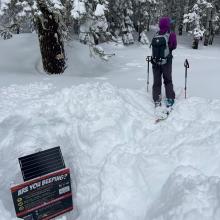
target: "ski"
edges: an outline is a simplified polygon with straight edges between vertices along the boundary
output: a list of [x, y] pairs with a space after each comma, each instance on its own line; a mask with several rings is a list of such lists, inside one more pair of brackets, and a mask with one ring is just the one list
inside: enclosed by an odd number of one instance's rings
[[[173, 105], [172, 107], [161, 106], [160, 105], [159, 110], [157, 113], [155, 108], [155, 124], [160, 123], [158, 122], [164, 121], [168, 118], [173, 109]], [[177, 88], [176, 96], [176, 100], [178, 100], [183, 96], [184, 90], [183, 88], [179, 88], [178, 90]]]
[[174, 108], [170, 108], [169, 110], [168, 108], [166, 112], [163, 111], [163, 116], [161, 117], [156, 118], [155, 123], [156, 124], [167, 119], [168, 118], [170, 114], [173, 109]]

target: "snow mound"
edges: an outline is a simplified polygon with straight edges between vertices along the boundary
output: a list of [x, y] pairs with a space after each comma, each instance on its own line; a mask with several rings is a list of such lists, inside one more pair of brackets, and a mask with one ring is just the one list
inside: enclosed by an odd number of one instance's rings
[[220, 219], [220, 202], [219, 198], [220, 192], [220, 177], [208, 177], [202, 174], [201, 171], [189, 166], [181, 166], [176, 169], [170, 176], [167, 181], [164, 185], [162, 189], [159, 197], [153, 205], [148, 213], [147, 219], [158, 220], [167, 220], [165, 219], [174, 220], [193, 220], [197, 219], [204, 220], [208, 220], [212, 219], [215, 220]]
[[12, 217], [11, 213], [6, 210], [1, 200], [0, 201], [0, 220], [10, 220], [8, 219], [13, 220], [17, 220], [17, 218], [13, 217]]
[[[0, 211], [5, 213], [0, 220], [13, 219], [14, 213], [9, 188], [12, 183], [19, 183], [21, 179], [17, 158], [39, 150], [60, 145], [67, 165], [71, 168], [79, 216], [78, 220], [157, 220], [174, 219], [178, 220], [211, 219], [216, 220], [219, 216], [217, 207], [219, 203], [218, 194], [218, 177], [220, 170], [220, 154], [219, 150], [220, 138], [220, 101], [197, 98], [190, 98], [186, 100], [180, 97], [176, 102], [175, 109], [167, 120], [158, 124], [154, 123], [154, 109], [151, 99], [151, 95], [142, 90], [119, 89], [108, 83], [88, 83], [63, 89], [58, 92], [47, 94], [53, 86], [45, 83], [37, 83], [26, 86], [12, 86], [0, 90], [0, 94], [8, 98], [0, 102], [0, 164]], [[71, 220], [71, 216], [67, 216], [67, 220]], [[198, 170], [203, 170], [201, 174]]]

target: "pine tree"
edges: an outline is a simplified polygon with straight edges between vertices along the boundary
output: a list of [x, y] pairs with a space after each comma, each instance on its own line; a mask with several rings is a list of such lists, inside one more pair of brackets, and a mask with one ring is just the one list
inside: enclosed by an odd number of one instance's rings
[[208, 46], [209, 44], [209, 40], [212, 34], [212, 22], [213, 12], [213, 8], [214, 8], [212, 4], [210, 3], [206, 8], [206, 23], [205, 27], [204, 40], [204, 46]]
[[2, 5], [0, 12], [0, 19], [5, 33], [8, 32], [12, 37], [12, 33], [14, 33], [19, 34], [20, 32], [25, 33], [33, 32], [34, 28], [34, 24], [33, 20], [34, 14], [34, 1], [30, 0], [12, 0]]
[[21, 2], [18, 0], [12, 0], [4, 4], [2, 11], [2, 18], [4, 19], [4, 23], [7, 29], [12, 32], [16, 32], [18, 35], [20, 32], [20, 18], [19, 13], [21, 13], [23, 8], [22, 7]]
[[91, 56], [95, 56], [97, 55], [101, 58], [107, 61], [109, 57], [113, 55], [114, 54], [106, 54], [104, 51], [98, 44], [106, 41], [112, 38], [111, 34], [108, 31], [108, 23], [106, 18], [106, 14], [108, 10], [108, 1], [106, 0], [102, 0], [98, 1], [94, 0], [74, 0], [72, 14], [73, 17], [77, 23], [80, 42], [81, 42], [88, 45], [90, 49], [90, 54]]
[[121, 36], [124, 44], [126, 45], [133, 44], [134, 40], [133, 36], [134, 26], [132, 18], [133, 14], [133, 8], [131, 0], [113, 0], [109, 2], [109, 12], [108, 19], [111, 33], [117, 38], [117, 37]]
[[147, 39], [146, 32], [147, 30], [148, 32], [150, 28], [150, 24], [153, 17], [153, 15], [155, 12], [156, 1], [148, 0], [134, 0], [132, 1], [133, 7], [133, 13], [134, 11], [133, 19], [134, 27], [135, 29], [138, 34], [138, 41], [139, 41], [145, 44], [149, 43]]
[[206, 22], [206, 29], [205, 33], [204, 44], [205, 46], [212, 45], [214, 39], [215, 33], [219, 28], [219, 26], [218, 24], [220, 19], [219, 16], [219, 9], [218, 4], [220, 5], [220, 1], [219, 4], [218, 1], [211, 1], [207, 7]]
[[206, 8], [209, 7], [209, 3], [208, 3], [204, 0], [197, 0], [196, 4], [194, 4], [190, 12], [190, 13], [184, 15], [184, 23], [186, 23], [190, 24], [191, 28], [191, 32], [193, 35], [193, 41], [192, 48], [194, 49], [198, 49], [199, 39], [200, 41], [203, 37], [205, 30], [203, 19], [206, 15]]
[[72, 13], [74, 19], [77, 20], [79, 32], [79, 37], [81, 42], [85, 43], [91, 42], [95, 44], [99, 44], [101, 42], [106, 41], [106, 39], [108, 35], [108, 25], [105, 13], [108, 9], [108, 2], [105, 0], [99, 2], [94, 0], [74, 0], [73, 8]]

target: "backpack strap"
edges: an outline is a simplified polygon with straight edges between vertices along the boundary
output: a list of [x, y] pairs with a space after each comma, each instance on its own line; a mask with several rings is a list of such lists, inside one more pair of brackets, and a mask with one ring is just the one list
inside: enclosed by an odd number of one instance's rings
[[[159, 31], [156, 32], [153, 37], [152, 39], [159, 35]], [[150, 49], [152, 47], [152, 43], [150, 43], [150, 46], [149, 46]], [[153, 42], [151, 41], [151, 42]]]
[[170, 35], [171, 34], [167, 32], [164, 34], [167, 38], [167, 43], [168, 45]]

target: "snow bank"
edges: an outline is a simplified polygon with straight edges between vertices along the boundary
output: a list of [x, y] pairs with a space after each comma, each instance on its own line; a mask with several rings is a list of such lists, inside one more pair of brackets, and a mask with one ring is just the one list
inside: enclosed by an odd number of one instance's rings
[[[53, 85], [44, 83], [35, 83], [27, 86], [10, 85], [12, 86], [0, 89], [1, 98], [0, 107], [0, 190], [0, 206], [1, 220], [13, 219], [15, 215], [9, 189], [11, 183], [21, 182], [21, 177], [17, 160], [18, 157], [43, 149], [60, 145], [66, 162], [66, 166], [71, 168], [74, 188], [76, 192], [76, 201], [79, 211], [78, 220], [166, 220], [193, 220], [197, 219], [208, 220], [219, 220], [219, 189], [220, 155], [219, 149], [220, 141], [220, 100], [210, 100], [199, 98], [191, 98], [184, 100], [181, 96], [176, 103], [175, 109], [167, 120], [158, 124], [154, 123], [153, 107], [150, 94], [143, 90], [120, 89], [107, 83], [88, 83], [63, 89], [53, 94]], [[65, 218], [71, 220], [71, 214]]]
[[13, 215], [7, 210], [5, 208], [1, 200], [0, 201], [0, 220], [10, 220], [8, 219], [13, 220], [17, 220], [17, 218], [11, 216]]
[[182, 166], [179, 167], [172, 173], [163, 187], [159, 197], [154, 203], [148, 213], [147, 219], [158, 220], [167, 220], [165, 219], [174, 220], [193, 220], [197, 219], [204, 220], [215, 220], [220, 219], [220, 201], [219, 197], [220, 189], [220, 177], [208, 177], [203, 175], [200, 171], [188, 166], [186, 167]]

